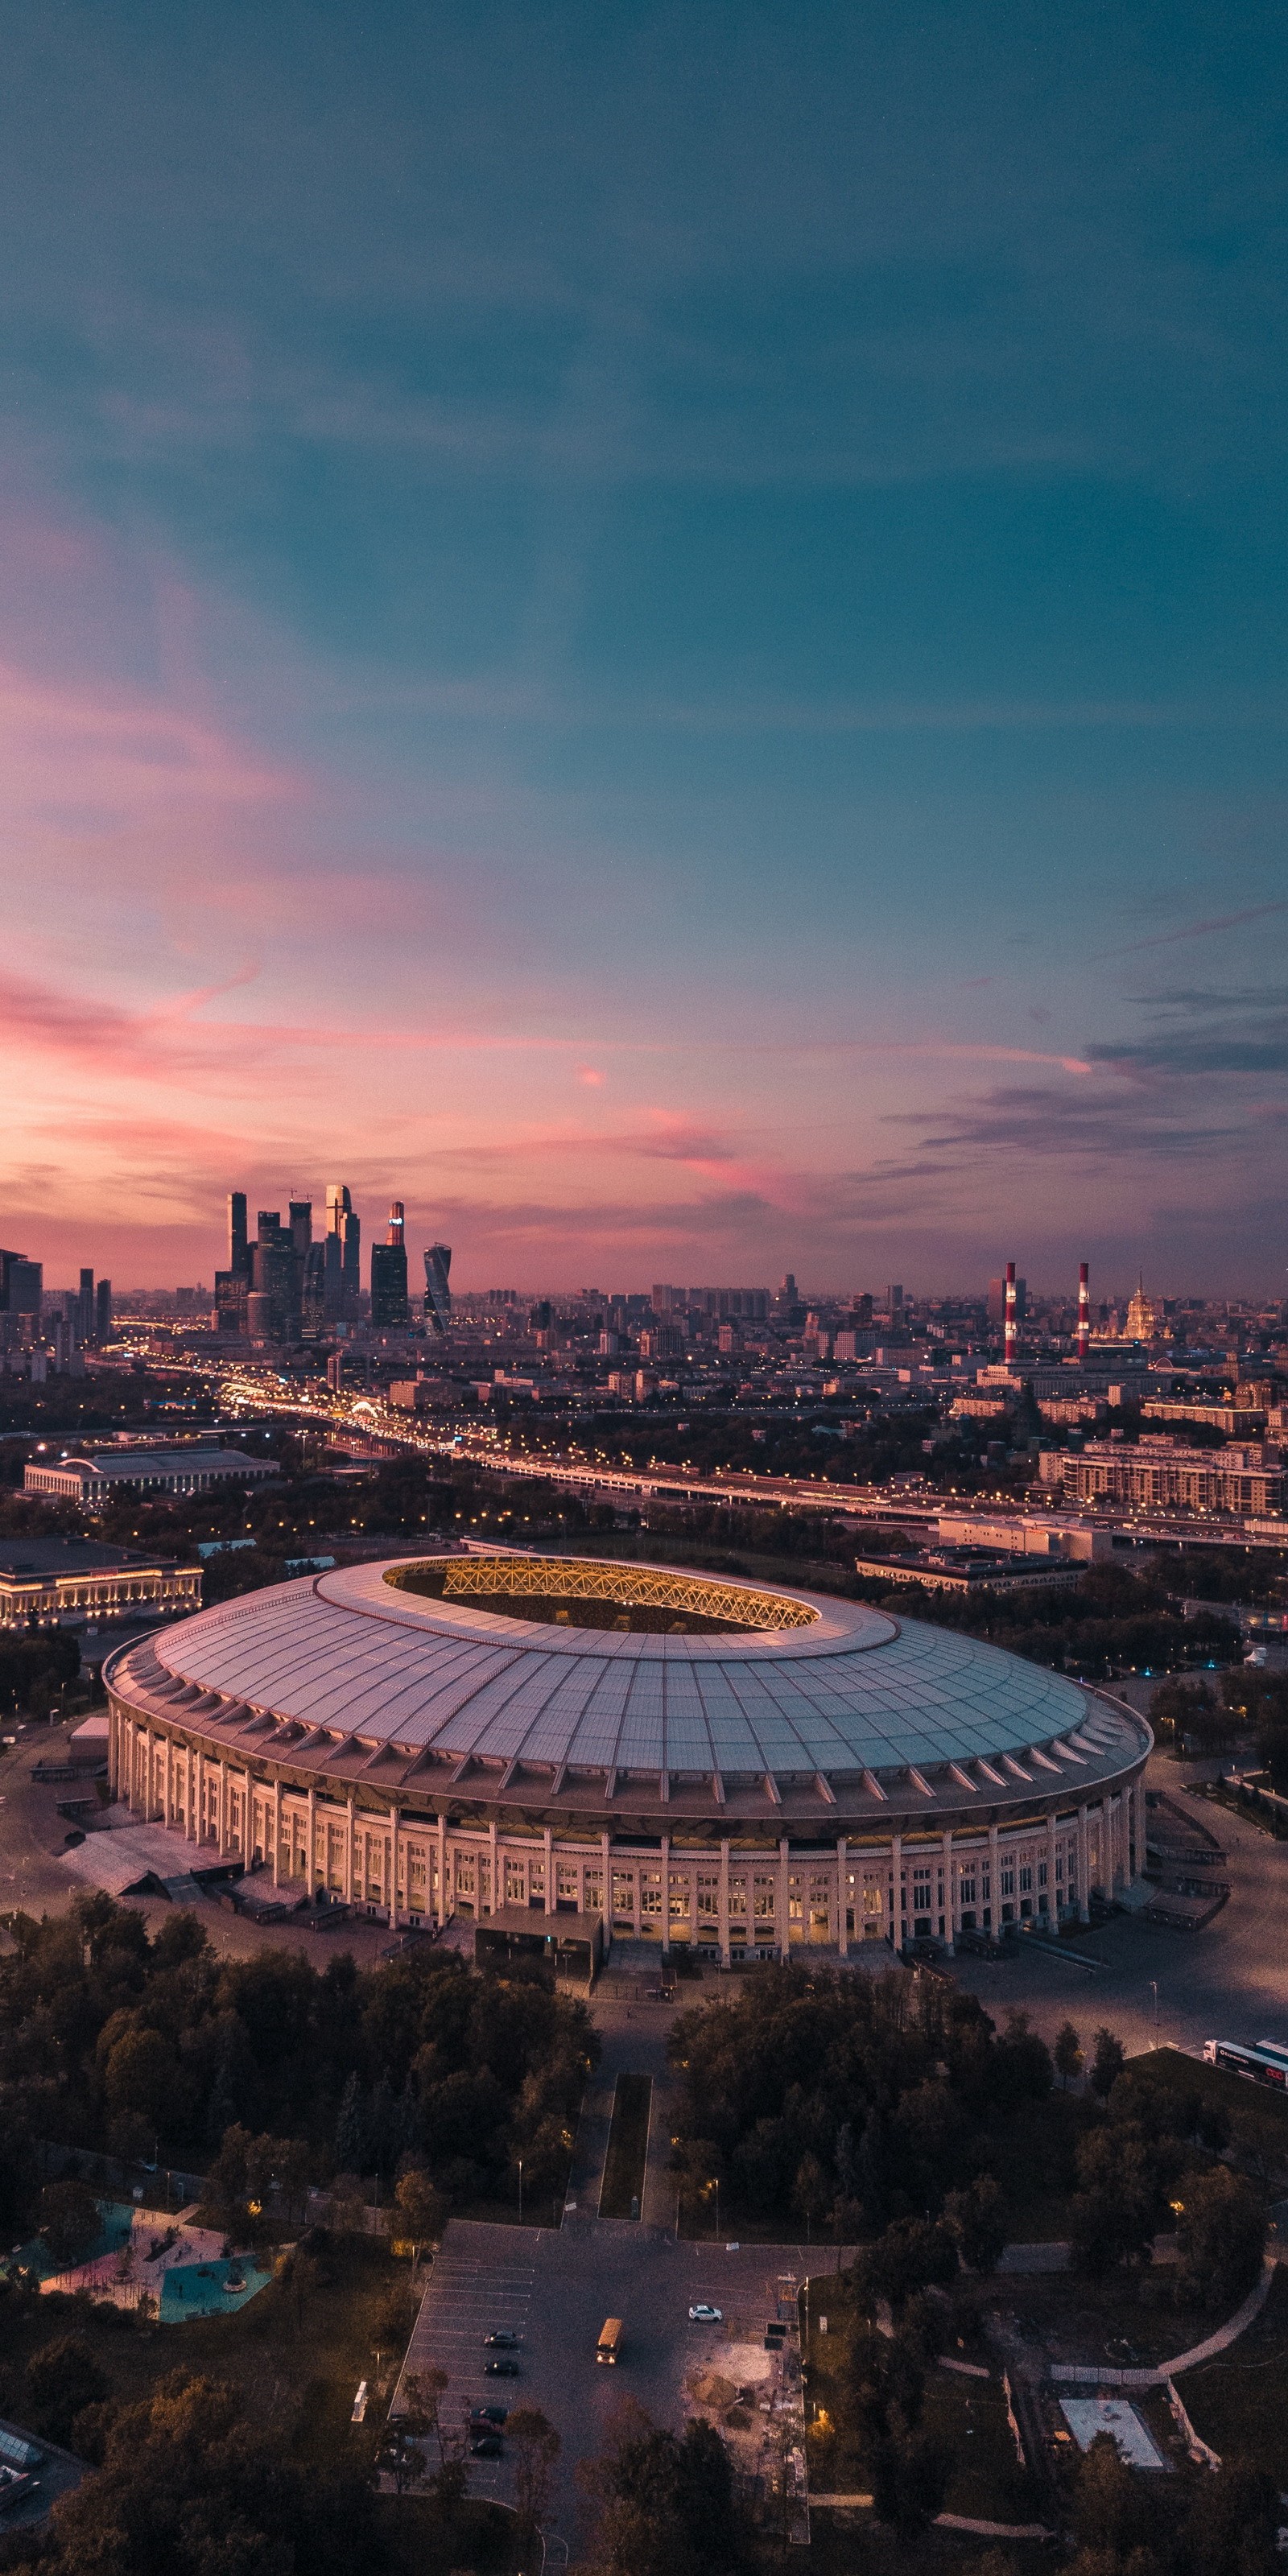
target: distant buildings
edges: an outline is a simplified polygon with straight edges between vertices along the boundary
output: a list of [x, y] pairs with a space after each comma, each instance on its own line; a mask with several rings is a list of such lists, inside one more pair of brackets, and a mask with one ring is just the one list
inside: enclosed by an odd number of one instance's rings
[[1146, 1435], [1133, 1444], [1089, 1440], [1080, 1452], [1042, 1450], [1039, 1460], [1040, 1481], [1047, 1486], [1061, 1486], [1067, 1499], [1142, 1507], [1171, 1508], [1260, 1516], [1279, 1513], [1283, 1509], [1285, 1472], [1275, 1452], [1268, 1456], [1262, 1444], [1228, 1445], [1220, 1450], [1188, 1448], [1163, 1435]]
[[200, 1608], [201, 1569], [176, 1565], [163, 1558], [111, 1547], [95, 1541], [27, 1537], [0, 1541], [0, 1629], [81, 1625], [146, 1613], [177, 1616]]
[[451, 1293], [449, 1283], [451, 1248], [440, 1243], [427, 1248], [424, 1255], [425, 1280], [424, 1317], [427, 1330], [438, 1333], [446, 1332], [451, 1320]]
[[397, 1200], [391, 1203], [386, 1241], [383, 1245], [373, 1245], [371, 1255], [371, 1295], [370, 1318], [373, 1331], [406, 1330], [410, 1320], [403, 1202]]
[[54, 1460], [34, 1460], [24, 1471], [24, 1492], [69, 1500], [91, 1510], [100, 1509], [120, 1495], [148, 1499], [164, 1494], [191, 1496], [235, 1484], [248, 1485], [264, 1482], [279, 1473], [276, 1461], [252, 1458], [243, 1452], [200, 1444], [187, 1448], [149, 1451], [130, 1448], [70, 1455]]

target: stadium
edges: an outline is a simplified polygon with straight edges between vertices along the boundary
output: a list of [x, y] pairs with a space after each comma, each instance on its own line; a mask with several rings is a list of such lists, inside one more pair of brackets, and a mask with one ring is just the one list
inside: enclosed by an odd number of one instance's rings
[[1087, 1915], [1092, 1897], [1115, 1898], [1144, 1866], [1146, 1724], [1089, 1689], [978, 1641], [849, 1601], [649, 1565], [534, 1556], [447, 1554], [339, 1569], [242, 1597], [117, 1651], [107, 1662], [111, 1786], [134, 1809], [285, 1892], [403, 1926], [522, 1915], [594, 1918], [604, 1949], [625, 1938], [692, 1947], [727, 1964], [882, 1939], [893, 1947]]

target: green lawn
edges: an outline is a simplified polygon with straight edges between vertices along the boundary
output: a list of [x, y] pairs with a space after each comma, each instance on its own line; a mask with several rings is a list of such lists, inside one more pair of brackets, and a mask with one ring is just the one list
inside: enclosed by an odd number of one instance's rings
[[651, 2076], [624, 2072], [618, 2076], [599, 2207], [600, 2217], [630, 2219], [633, 2199], [638, 2203], [636, 2214], [642, 2214], [646, 2157], [651, 2109]]
[[1225, 2459], [1244, 2461], [1273, 2475], [1281, 2489], [1288, 2489], [1288, 2275], [1279, 2268], [1260, 2316], [1224, 2355], [1188, 2373], [1176, 2383], [1197, 2432]]
[[1229, 2120], [1232, 2142], [1242, 2148], [1270, 2181], [1288, 2172], [1288, 2100], [1240, 2077], [1173, 2050], [1160, 2049], [1129, 2059], [1126, 2075], [1131, 2085], [1196, 2095], [1201, 2102], [1221, 2106]]

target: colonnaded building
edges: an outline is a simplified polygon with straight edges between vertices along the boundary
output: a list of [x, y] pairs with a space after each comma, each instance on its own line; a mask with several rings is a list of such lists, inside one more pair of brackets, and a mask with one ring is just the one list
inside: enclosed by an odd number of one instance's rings
[[604, 1934], [685, 1943], [729, 1964], [815, 1945], [844, 1953], [861, 1940], [909, 1941], [1087, 1912], [1093, 1892], [1110, 1898], [1138, 1874], [1146, 1849], [1143, 1773], [1152, 1738], [1143, 1720], [1065, 1678], [954, 1633], [849, 1602], [641, 1565], [510, 1555], [441, 1555], [422, 1561], [363, 1565], [277, 1586], [197, 1615], [164, 1635], [121, 1647], [107, 1664], [112, 1784], [134, 1809], [184, 1831], [192, 1842], [270, 1872], [275, 1886], [407, 1925], [525, 1911], [598, 1916]]

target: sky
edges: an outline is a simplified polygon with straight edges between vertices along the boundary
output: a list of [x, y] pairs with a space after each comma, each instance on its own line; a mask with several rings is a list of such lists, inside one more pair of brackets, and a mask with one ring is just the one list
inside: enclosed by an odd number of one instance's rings
[[1012, 1256], [1034, 1287], [1060, 1288], [1090, 1259], [1094, 1291], [1283, 1295], [1288, 1263], [1288, 605], [1286, 21], [1273, 6], [876, 4], [329, 5], [0, 3], [0, 1143], [3, 1237], [63, 1285], [87, 1262], [122, 1286], [211, 1280], [231, 1186], [265, 1208], [345, 1180], [372, 1239], [392, 1194], [407, 1202], [411, 1248], [442, 1235], [464, 1288], [774, 1284], [789, 1267], [808, 1289], [974, 1290]]

